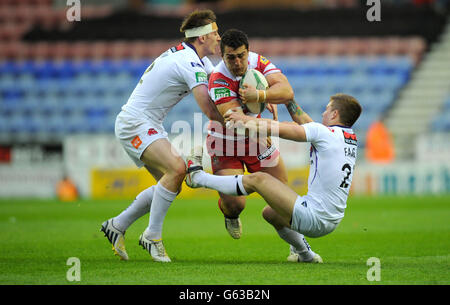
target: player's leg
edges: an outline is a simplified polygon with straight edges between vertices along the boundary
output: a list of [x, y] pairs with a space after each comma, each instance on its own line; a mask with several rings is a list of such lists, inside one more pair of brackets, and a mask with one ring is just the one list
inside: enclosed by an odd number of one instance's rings
[[278, 156], [278, 161], [276, 165], [274, 166], [261, 166], [261, 167], [258, 171], [264, 172], [276, 178], [280, 181], [286, 184], [288, 183], [288, 179], [287, 170], [284, 162], [281, 156]]
[[[302, 261], [311, 261], [314, 257], [315, 253], [311, 249], [304, 236], [300, 233], [291, 229], [275, 211], [270, 206], [266, 206], [263, 210], [262, 214], [264, 219], [273, 226], [279, 236], [290, 245], [291, 248], [288, 260], [291, 261], [295, 258], [298, 262], [298, 255]], [[263, 167], [262, 166], [261, 171], [269, 174], [287, 185], [288, 179], [287, 171], [283, 160], [280, 155], [277, 166]]]
[[216, 190], [224, 194], [236, 196], [249, 195], [250, 193], [257, 192], [279, 213], [285, 223], [289, 223], [291, 218], [294, 205], [298, 195], [282, 182], [266, 173], [260, 172], [253, 173], [249, 175], [219, 176], [214, 175], [204, 172], [198, 164], [189, 161], [193, 159], [188, 158], [188, 164], [192, 164], [188, 168], [188, 177], [186, 182], [189, 187], [194, 188], [203, 187]]
[[279, 216], [278, 221], [286, 226], [289, 226], [291, 219], [295, 202], [298, 196], [298, 194], [285, 184], [276, 178], [264, 172], [256, 172], [242, 177], [242, 184], [245, 190], [248, 194], [256, 192], [262, 196], [265, 200]]
[[144, 236], [148, 239], [157, 240], [162, 238], [162, 227], [165, 216], [172, 202], [175, 198], [185, 176], [185, 166], [184, 161], [175, 150], [167, 139], [163, 138], [155, 141], [148, 146], [142, 155], [141, 159], [147, 166], [150, 171], [158, 171], [164, 173], [158, 183], [155, 187], [154, 192], [153, 199], [150, 210], [150, 218], [149, 225]]
[[[118, 229], [123, 232], [125, 232], [131, 224], [135, 222], [136, 220], [150, 212], [151, 204], [153, 200], [153, 196], [156, 185], [153, 185], [139, 193], [131, 204], [123, 211], [117, 216], [113, 218], [113, 225]], [[145, 167], [154, 178], [158, 182], [164, 174], [160, 170], [152, 169], [145, 165]]]
[[[129, 114], [125, 112], [121, 112], [116, 118], [115, 127], [115, 134], [126, 152], [135, 163], [138, 168], [146, 165], [140, 159], [141, 155], [146, 147], [158, 139], [166, 137], [165, 133], [163, 128], [156, 125], [152, 125], [147, 121]], [[128, 256], [125, 249], [125, 231], [135, 220], [149, 211], [151, 202], [154, 194], [154, 185], [140, 193], [129, 207], [116, 217], [109, 219], [102, 223], [101, 230], [112, 245], [115, 254], [119, 255], [121, 259], [128, 260]], [[149, 134], [148, 131], [155, 128], [159, 131], [155, 134]], [[161, 172], [156, 173], [155, 177], [157, 180], [163, 176]]]
[[[302, 249], [303, 246], [309, 247], [305, 240], [296, 232], [290, 229], [294, 207], [299, 196], [285, 184], [268, 174], [263, 172], [258, 172], [247, 175], [240, 175], [219, 177], [206, 173], [201, 170], [201, 160], [192, 155], [187, 160], [192, 160], [191, 165], [188, 169], [188, 175], [187, 184], [191, 187], [204, 187], [217, 190], [232, 195], [247, 195], [254, 192], [258, 192], [270, 206], [270, 210], [266, 208], [264, 218], [271, 221], [271, 223], [278, 231], [282, 230], [280, 236], [289, 243], [297, 244], [298, 248]], [[305, 253], [305, 259], [302, 257], [296, 261], [309, 261], [309, 257]], [[311, 262], [322, 262], [321, 258], [317, 255]]]
[[156, 186], [154, 186], [153, 198], [150, 209], [149, 225], [141, 235], [139, 241], [140, 245], [151, 254], [153, 260], [160, 262], [169, 262], [171, 261], [165, 250], [162, 240], [162, 230], [164, 219], [171, 204], [180, 190], [185, 174], [185, 166], [184, 161], [179, 155], [166, 138], [161, 138], [151, 143], [144, 151], [141, 157], [141, 161], [145, 163], [147, 169], [151, 172], [158, 172], [163, 173]]
[[[241, 238], [242, 230], [242, 224], [239, 216], [242, 211], [245, 207], [245, 203], [246, 201], [245, 196], [235, 196], [229, 195], [219, 192], [220, 199], [218, 204], [220, 209], [224, 215], [225, 221], [225, 227], [228, 232], [232, 238], [237, 239]], [[243, 169], [223, 169], [215, 172], [215, 175], [222, 176], [237, 175], [241, 175], [244, 173]]]
[[[219, 192], [220, 198], [221, 200], [220, 204], [220, 208], [223, 213], [226, 217], [233, 218], [237, 218], [242, 211], [245, 207], [245, 196], [235, 196], [229, 195]], [[243, 169], [223, 169], [215, 172], [214, 174], [218, 176], [243, 175], [244, 173]]]
[[269, 205], [263, 212], [263, 216], [268, 222], [272, 224], [281, 238], [294, 247], [290, 252], [294, 252], [287, 258], [292, 262], [294, 255], [297, 262], [309, 262], [320, 263], [322, 260], [319, 255], [313, 252], [304, 237], [300, 232], [291, 229], [291, 224], [294, 207], [299, 195], [282, 182], [266, 173], [258, 172], [243, 177], [242, 182], [245, 190], [249, 193], [254, 191], [260, 194]]
[[288, 261], [297, 262], [312, 262], [315, 258], [317, 254], [312, 251], [310, 246], [302, 234], [290, 228], [290, 224], [286, 224], [284, 219], [281, 218], [278, 213], [269, 206], [266, 206], [263, 210], [263, 218], [274, 227], [276, 231], [280, 238], [287, 242], [290, 246], [290, 254], [287, 259]]
[[203, 187], [216, 190], [227, 195], [238, 196], [244, 196], [257, 191], [270, 205], [274, 204], [273, 208], [289, 223], [295, 202], [298, 195], [286, 185], [277, 179], [266, 173], [262, 172], [256, 172], [249, 175], [218, 176], [207, 173], [202, 170], [202, 148], [197, 151], [194, 149], [190, 156], [186, 160], [188, 176], [186, 182], [189, 187], [194, 188]]

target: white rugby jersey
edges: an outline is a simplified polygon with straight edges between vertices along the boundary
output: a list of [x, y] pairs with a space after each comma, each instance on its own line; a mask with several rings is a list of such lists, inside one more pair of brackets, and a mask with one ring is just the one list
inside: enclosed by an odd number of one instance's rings
[[[192, 45], [183, 42], [161, 54], [147, 69], [138, 83], [127, 102], [121, 109], [136, 116], [145, 115], [157, 123], [162, 123], [168, 112], [197, 85], [208, 85], [208, 78], [205, 64], [211, 64], [202, 61], [199, 57], [195, 49]], [[204, 60], [208, 60], [205, 56]]]
[[357, 139], [355, 134], [351, 128], [340, 126], [327, 126], [314, 122], [301, 125], [305, 128], [307, 141], [311, 143], [310, 154], [310, 166], [308, 182], [308, 193], [304, 196], [309, 206], [324, 218], [334, 222], [339, 221], [344, 217], [344, 212], [352, 180], [357, 154]]

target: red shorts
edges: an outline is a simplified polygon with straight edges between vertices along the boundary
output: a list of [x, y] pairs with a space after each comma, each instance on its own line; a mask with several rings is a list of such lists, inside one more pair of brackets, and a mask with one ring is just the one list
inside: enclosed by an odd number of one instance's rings
[[240, 169], [244, 170], [244, 165], [249, 173], [260, 171], [265, 167], [272, 167], [277, 165], [277, 160], [279, 155], [279, 151], [275, 146], [266, 144], [262, 145], [247, 138], [240, 140], [227, 140], [208, 135], [206, 140], [208, 153], [211, 157], [211, 164], [213, 173], [223, 169]]

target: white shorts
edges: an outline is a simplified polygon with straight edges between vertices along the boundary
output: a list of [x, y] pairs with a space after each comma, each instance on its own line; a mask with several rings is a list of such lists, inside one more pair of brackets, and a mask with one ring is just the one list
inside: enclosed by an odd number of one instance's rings
[[163, 138], [168, 139], [167, 133], [161, 124], [154, 123], [150, 119], [143, 117], [137, 117], [121, 110], [116, 119], [115, 126], [115, 135], [120, 142], [127, 153], [139, 168], [145, 165], [140, 159], [144, 151], [150, 144], [159, 139]]
[[292, 229], [308, 237], [320, 237], [328, 234], [335, 230], [339, 222], [335, 223], [324, 219], [319, 215], [309, 206], [307, 201], [302, 197], [298, 196], [294, 206], [292, 217], [291, 228]]

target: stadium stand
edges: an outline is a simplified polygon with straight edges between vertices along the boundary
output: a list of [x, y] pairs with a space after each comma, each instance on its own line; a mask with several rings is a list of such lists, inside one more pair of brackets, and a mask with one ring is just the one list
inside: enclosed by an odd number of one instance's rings
[[[113, 118], [118, 112], [137, 82], [141, 74], [151, 62], [151, 57], [136, 59], [138, 54], [133, 54], [135, 59], [124, 58], [124, 52], [117, 49], [125, 49], [125, 45], [116, 42], [114, 46], [106, 47], [116, 59], [110, 60], [98, 54], [94, 57], [103, 59], [88, 59], [73, 61], [63, 54], [56, 55], [61, 60], [48, 60], [5, 61], [1, 66], [2, 115], [18, 121], [26, 121], [31, 116], [35, 121], [29, 137], [34, 137], [33, 132], [42, 133], [46, 128], [46, 124], [51, 124], [48, 118], [68, 116], [69, 122], [78, 123], [83, 127], [64, 129], [68, 132], [82, 131], [103, 132], [113, 132]], [[387, 47], [375, 57], [360, 55], [348, 55], [343, 52], [336, 54], [334, 49], [326, 46], [335, 44], [335, 40], [290, 41], [294, 48], [307, 50], [305, 54], [300, 53], [287, 55], [283, 50], [270, 49], [270, 45], [279, 45], [279, 41], [275, 39], [270, 42], [265, 42], [263, 51], [258, 49], [258, 42], [251, 42], [251, 46], [255, 45], [255, 51], [265, 54], [270, 52], [272, 61], [277, 64], [288, 77], [296, 93], [296, 97], [308, 112], [316, 119], [320, 119], [320, 110], [330, 95], [339, 92], [347, 92], [358, 97], [366, 110], [365, 115], [358, 128], [365, 130], [372, 120], [389, 108], [398, 92], [408, 80], [415, 63], [415, 59], [421, 56], [422, 48], [415, 53], [404, 47], [405, 53], [393, 54]], [[17, 139], [15, 135], [17, 123], [2, 131], [10, 135], [10, 140]], [[47, 47], [46, 55], [41, 49], [36, 56], [48, 58], [51, 48]], [[169, 42], [160, 46], [157, 53], [168, 48]], [[313, 55], [310, 50], [319, 48], [324, 50]], [[377, 41], [382, 45], [390, 39]], [[174, 110], [183, 113], [184, 107]], [[192, 101], [181, 103], [188, 105], [196, 102]], [[54, 139], [59, 141], [64, 132]], [[88, 58], [95, 52], [86, 52]], [[66, 52], [70, 48], [60, 48]], [[280, 119], [289, 119], [282, 115]], [[406, 44], [415, 45], [405, 40]], [[175, 112], [174, 119], [178, 118]], [[289, 114], [281, 112], [284, 116]]]
[[[19, 5], [14, 1], [2, 0], [0, 4], [0, 97], [0, 143], [10, 145], [16, 143], [60, 143], [66, 134], [113, 134], [115, 117], [133, 89], [142, 73], [156, 56], [180, 41], [178, 30], [180, 19], [136, 14], [125, 10], [118, 10], [104, 2], [92, 7], [93, 0], [82, 7], [83, 22], [71, 24], [66, 21], [65, 8], [61, 1], [41, 0], [21, 1]], [[361, 22], [360, 18], [350, 17], [357, 12], [365, 16], [360, 9], [348, 12], [347, 8], [356, 6], [354, 1], [327, 1], [327, 7], [344, 6], [346, 9], [322, 11], [322, 21], [342, 20], [342, 16], [348, 16], [349, 22], [333, 29], [320, 27], [320, 21], [309, 22], [321, 14], [317, 11], [303, 12], [300, 19], [295, 11], [280, 11], [275, 14], [277, 18], [284, 17], [287, 22], [304, 22], [291, 25], [298, 35], [294, 36], [281, 25], [275, 30], [264, 32], [255, 28], [261, 24], [261, 15], [257, 15], [254, 29], [236, 22], [236, 12], [225, 12], [220, 15], [224, 28], [239, 27], [249, 32], [251, 50], [267, 56], [287, 75], [295, 91], [295, 98], [315, 120], [320, 120], [323, 106], [331, 95], [338, 92], [346, 92], [358, 98], [364, 107], [364, 113], [355, 128], [359, 131], [362, 149], [364, 145], [364, 135], [371, 123], [396, 110], [402, 102], [401, 95], [408, 99], [408, 83], [417, 91], [413, 76], [421, 74], [415, 67], [425, 67], [422, 61], [427, 55], [428, 47], [436, 38], [435, 30], [441, 26], [445, 17], [437, 16], [431, 11], [420, 12], [415, 9], [405, 12], [407, 27], [393, 21], [388, 10], [379, 35], [373, 35], [373, 26], [368, 21], [365, 29], [356, 29], [350, 20]], [[190, 95], [172, 110], [165, 125], [168, 130], [174, 121], [186, 119], [186, 110], [200, 111]], [[448, 130], [448, 109], [431, 122], [431, 116], [427, 125], [437, 130]], [[255, 12], [242, 11], [238, 20], [255, 17]], [[280, 106], [280, 120], [289, 120], [288, 113]], [[130, 20], [131, 25], [123, 29], [124, 20]], [[407, 22], [416, 18], [421, 15], [421, 22]], [[124, 1], [117, 1], [116, 6], [123, 7]], [[423, 18], [431, 22], [424, 28]], [[439, 54], [449, 53], [446, 46]], [[161, 31], [149, 31], [152, 25]], [[318, 34], [319, 27], [326, 35]], [[388, 115], [394, 121], [398, 120], [392, 115]], [[191, 125], [194, 118], [187, 118]], [[431, 64], [434, 69], [439, 63]], [[137, 29], [130, 34], [130, 28]], [[430, 79], [426, 84], [436, 82]], [[442, 76], [446, 73], [442, 67]]]
[[388, 114], [386, 121], [388, 127], [392, 132], [395, 140], [397, 152], [401, 158], [410, 159], [414, 157], [414, 147], [407, 144], [413, 142], [418, 135], [429, 132], [450, 132], [450, 113], [448, 109], [450, 92], [450, 21], [440, 37], [435, 43], [431, 45], [430, 49], [412, 76], [411, 80], [400, 93], [398, 98], [395, 103], [393, 109]]

